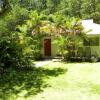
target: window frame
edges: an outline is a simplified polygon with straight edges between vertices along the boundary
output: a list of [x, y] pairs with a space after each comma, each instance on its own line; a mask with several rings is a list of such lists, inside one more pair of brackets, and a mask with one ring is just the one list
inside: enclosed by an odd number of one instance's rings
[[99, 40], [100, 42], [99, 36], [88, 36], [88, 37], [87, 41], [85, 38], [83, 41], [84, 46], [99, 46]]

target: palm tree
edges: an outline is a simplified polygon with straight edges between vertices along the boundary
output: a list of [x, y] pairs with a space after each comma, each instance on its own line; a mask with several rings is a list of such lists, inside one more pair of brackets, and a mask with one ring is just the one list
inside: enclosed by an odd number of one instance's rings
[[55, 27], [54, 31], [54, 35], [57, 36], [58, 39], [54, 41], [57, 42], [60, 48], [60, 52], [62, 56], [63, 59], [66, 51], [67, 51], [66, 48], [67, 42], [67, 38], [64, 33], [65, 33], [65, 25], [64, 27], [65, 17], [63, 15], [57, 14], [55, 15], [52, 16], [52, 17], [54, 25], [54, 29]]
[[[61, 53], [63, 58], [64, 58], [64, 52], [68, 51], [68, 53], [72, 53], [73, 51], [73, 55], [71, 56], [73, 56], [77, 55], [78, 47], [81, 46], [82, 46], [82, 41], [80, 41], [84, 38], [85, 38], [86, 35], [82, 32], [83, 28], [80, 22], [80, 19], [74, 18], [67, 18], [64, 16], [60, 15], [56, 15], [55, 17], [54, 15], [54, 19], [55, 29], [56, 29], [55, 33], [58, 37], [58, 45], [59, 43]], [[69, 48], [70, 47], [72, 48]]]
[[77, 52], [79, 47], [82, 46], [82, 41], [85, 37], [86, 39], [86, 35], [83, 31], [83, 27], [81, 23], [81, 20], [76, 18], [69, 18], [71, 19], [67, 19], [65, 24], [66, 30], [66, 34], [68, 34], [69, 40], [68, 46], [71, 47], [70, 50], [68, 50], [70, 54], [71, 52], [72, 56], [77, 56]]

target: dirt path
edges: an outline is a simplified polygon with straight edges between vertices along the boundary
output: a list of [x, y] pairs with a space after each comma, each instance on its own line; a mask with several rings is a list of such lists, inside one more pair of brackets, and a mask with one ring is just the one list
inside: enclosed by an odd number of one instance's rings
[[35, 62], [35, 67], [42, 67], [50, 64], [54, 62], [58, 62], [59, 61], [60, 63], [61, 59], [46, 59], [46, 60]]
[[35, 62], [35, 67], [42, 67], [47, 65], [53, 61], [50, 59], [48, 60], [46, 60]]

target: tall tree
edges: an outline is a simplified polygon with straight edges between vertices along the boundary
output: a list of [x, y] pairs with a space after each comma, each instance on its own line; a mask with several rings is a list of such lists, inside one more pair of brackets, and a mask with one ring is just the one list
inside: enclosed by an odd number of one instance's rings
[[6, 11], [10, 9], [10, 5], [9, 0], [0, 0], [0, 7], [1, 11], [0, 9], [0, 14], [2, 14], [6, 12]]

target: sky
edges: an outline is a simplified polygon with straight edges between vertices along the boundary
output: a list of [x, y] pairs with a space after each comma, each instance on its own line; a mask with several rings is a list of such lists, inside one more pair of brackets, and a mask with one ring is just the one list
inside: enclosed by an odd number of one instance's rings
[[0, 8], [2, 6], [3, 2], [4, 1], [0, 0]]

